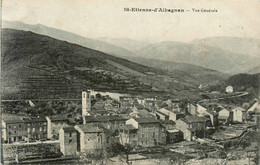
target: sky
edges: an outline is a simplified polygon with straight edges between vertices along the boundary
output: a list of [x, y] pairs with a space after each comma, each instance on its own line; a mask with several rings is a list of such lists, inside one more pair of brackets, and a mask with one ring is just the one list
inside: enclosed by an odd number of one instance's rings
[[[20, 21], [29, 24], [42, 24], [51, 27], [75, 33], [85, 37], [92, 38], [106, 37], [113, 38], [127, 38], [135, 40], [139, 40], [153, 42], [170, 41], [189, 42], [195, 39], [222, 36], [254, 38], [260, 39], [260, 18], [260, 1], [232, 0], [176, 0], [172, 1], [168, 0], [109, 0], [101, 0], [97, 1], [93, 0], [3, 0], [2, 19], [10, 21]], [[177, 9], [185, 9], [185, 12], [180, 13], [158, 12], [125, 12], [123, 8], [133, 8], [131, 7], [150, 9], [158, 8]], [[193, 8], [198, 10], [205, 9], [217, 10], [219, 12], [192, 12]]]

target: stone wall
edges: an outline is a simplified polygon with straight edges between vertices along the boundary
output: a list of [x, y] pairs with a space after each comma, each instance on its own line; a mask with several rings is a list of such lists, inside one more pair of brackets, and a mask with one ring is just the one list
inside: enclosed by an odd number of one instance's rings
[[31, 144], [27, 143], [21, 144], [4, 144], [2, 145], [3, 149], [3, 156], [4, 160], [13, 160], [18, 159], [20, 160], [34, 158], [40, 158], [53, 157], [57, 157], [62, 154], [60, 154], [60, 146], [59, 142], [52, 143], [48, 143], [44, 142], [46, 143], [35, 143]]

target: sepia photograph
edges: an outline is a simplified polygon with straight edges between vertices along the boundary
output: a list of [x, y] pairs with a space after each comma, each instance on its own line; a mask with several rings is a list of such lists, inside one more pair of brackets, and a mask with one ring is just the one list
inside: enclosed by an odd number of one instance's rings
[[74, 0], [1, 0], [1, 71], [1, 113], [1, 127], [0, 164], [7, 165], [208, 165], [260, 165], [260, 104], [260, 0], [149, 0]]

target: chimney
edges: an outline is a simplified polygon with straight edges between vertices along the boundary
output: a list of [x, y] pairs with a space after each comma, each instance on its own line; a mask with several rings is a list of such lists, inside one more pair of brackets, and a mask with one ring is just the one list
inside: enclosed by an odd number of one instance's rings
[[85, 117], [89, 115], [88, 111], [92, 110], [91, 109], [91, 102], [90, 91], [85, 92], [84, 90], [82, 93], [82, 112], [83, 122], [84, 126], [86, 124]]

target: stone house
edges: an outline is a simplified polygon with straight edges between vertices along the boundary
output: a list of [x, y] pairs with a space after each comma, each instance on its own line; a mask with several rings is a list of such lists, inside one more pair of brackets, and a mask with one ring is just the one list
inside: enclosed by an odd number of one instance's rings
[[95, 151], [96, 150], [102, 150], [106, 143], [106, 137], [103, 129], [96, 125], [87, 123], [86, 125], [76, 125], [74, 128], [79, 132], [78, 136], [79, 146], [78, 150], [84, 153], [91, 153]]
[[202, 138], [206, 136], [207, 134], [207, 130], [206, 132], [207, 126], [211, 125], [211, 123], [210, 119], [205, 117], [191, 116], [186, 116], [185, 118], [181, 118], [176, 121], [176, 129], [180, 130], [183, 134], [183, 138], [186, 140], [191, 141], [193, 137], [198, 137]]
[[22, 119], [21, 118], [5, 119], [6, 118], [2, 119], [2, 138], [3, 140], [9, 142], [7, 143], [22, 141], [26, 135], [25, 132], [24, 123]]
[[50, 117], [46, 116], [47, 123], [48, 127], [47, 132], [47, 138], [52, 139], [50, 138], [59, 139], [59, 131], [62, 127], [66, 127], [70, 126], [68, 118], [64, 116], [54, 116]]
[[179, 142], [183, 140], [183, 135], [181, 131], [177, 129], [168, 129], [166, 132], [167, 137], [166, 138], [166, 143], [169, 144], [175, 143]]
[[76, 155], [76, 152], [79, 151], [78, 133], [78, 131], [73, 127], [62, 127], [59, 131], [60, 150], [63, 154], [64, 156], [71, 155]]
[[29, 138], [25, 140], [31, 139], [33, 140], [46, 139], [47, 137], [47, 122], [46, 118], [24, 118], [23, 121], [24, 119], [25, 130], [27, 130], [27, 136], [25, 137]]
[[156, 113], [158, 118], [162, 120], [167, 120], [167, 119], [169, 120], [176, 121], [176, 120], [185, 116], [184, 114], [177, 111], [173, 111], [169, 109], [165, 108], [160, 108], [162, 109], [159, 109], [158, 113]]
[[240, 107], [235, 107], [237, 108], [232, 109], [233, 115], [233, 122], [244, 122], [245, 121], [247, 117], [247, 113], [246, 110]]
[[192, 115], [196, 115], [197, 113], [196, 109], [196, 105], [191, 103], [188, 103], [187, 108], [188, 113]]
[[[160, 123], [157, 119], [151, 118], [132, 118], [126, 121], [126, 125], [131, 125], [132, 130], [136, 130], [136, 133], [132, 135], [135, 139], [137, 144], [136, 145], [144, 147], [149, 147], [166, 144], [166, 131], [165, 129]], [[130, 142], [133, 140], [129, 139]], [[128, 138], [132, 138], [130, 137], [128, 136]]]
[[218, 118], [219, 122], [223, 123], [224, 124], [232, 123], [233, 121], [233, 111], [223, 107], [218, 113]]

